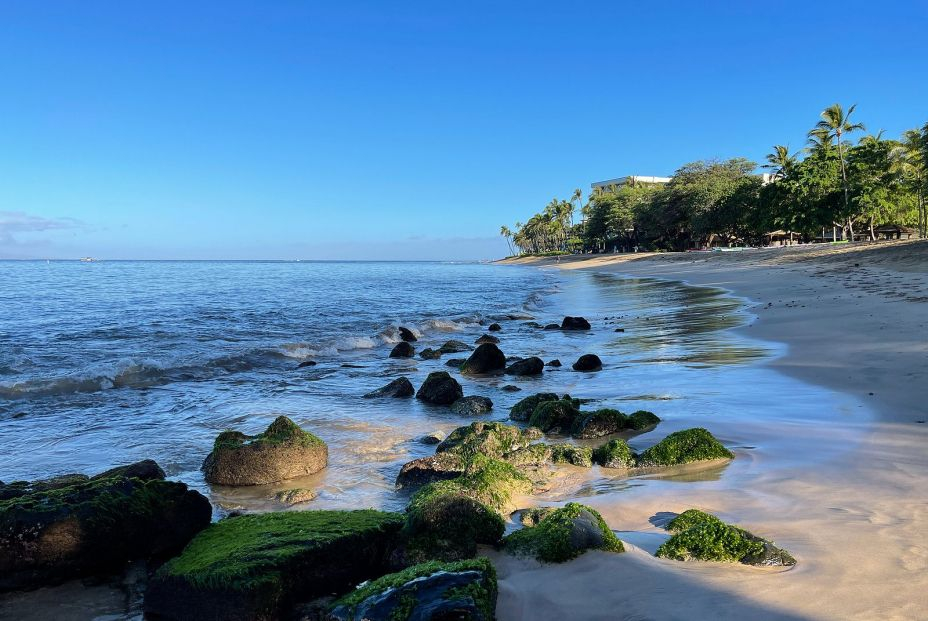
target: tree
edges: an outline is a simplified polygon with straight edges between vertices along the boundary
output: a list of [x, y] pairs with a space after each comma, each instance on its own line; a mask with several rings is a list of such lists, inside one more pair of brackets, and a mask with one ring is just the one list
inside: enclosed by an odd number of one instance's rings
[[854, 239], [853, 222], [849, 204], [849, 192], [845, 158], [843, 137], [855, 131], [865, 129], [862, 123], [850, 123], [850, 117], [856, 108], [856, 104], [850, 106], [845, 114], [841, 104], [836, 103], [822, 111], [820, 120], [810, 134], [810, 139], [814, 136], [821, 142], [825, 137], [836, 140], [838, 152], [844, 196], [844, 209], [847, 220], [847, 226], [850, 242]]
[[781, 179], [787, 177], [797, 163], [797, 158], [795, 154], [789, 155], [789, 146], [779, 145], [774, 145], [774, 151], [766, 156], [767, 163], [761, 167], [774, 171], [772, 175], [774, 179]]
[[515, 255], [514, 250], [512, 244], [512, 238], [513, 234], [507, 225], [503, 225], [500, 229], [500, 235], [505, 237], [510, 250], [510, 255]]

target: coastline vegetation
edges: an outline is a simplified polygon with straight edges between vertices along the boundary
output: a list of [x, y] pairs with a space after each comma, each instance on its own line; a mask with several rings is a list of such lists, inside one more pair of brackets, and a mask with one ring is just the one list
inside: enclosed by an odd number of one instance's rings
[[[861, 136], [854, 145], [849, 138], [866, 132], [864, 124], [856, 122], [855, 108], [835, 104], [822, 111], [820, 121], [808, 132], [806, 147], [794, 153], [787, 145], [775, 145], [761, 167], [749, 159], [703, 160], [687, 163], [677, 169], [668, 183], [631, 182], [594, 191], [583, 205], [581, 190], [575, 190], [569, 200], [553, 199], [543, 210], [511, 229], [507, 225], [500, 228], [513, 254], [548, 256], [577, 252], [676, 251], [717, 246], [761, 246], [780, 241], [796, 242], [876, 240], [882, 224], [910, 228], [921, 237], [926, 237], [928, 184], [928, 125], [905, 131], [899, 139], [884, 138], [882, 131]], [[576, 210], [581, 214], [580, 222], [574, 223]]]

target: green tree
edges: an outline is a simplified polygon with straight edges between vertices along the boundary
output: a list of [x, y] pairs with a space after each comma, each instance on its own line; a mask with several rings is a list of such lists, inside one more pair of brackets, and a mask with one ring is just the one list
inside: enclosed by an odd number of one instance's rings
[[846, 166], [844, 144], [844, 136], [858, 130], [865, 130], [864, 124], [858, 123], [850, 123], [850, 117], [856, 108], [856, 104], [850, 106], [846, 113], [840, 104], [836, 103], [822, 111], [820, 120], [810, 134], [810, 139], [814, 136], [820, 141], [833, 138], [837, 145], [841, 174], [844, 199], [843, 203], [849, 237], [852, 242], [854, 237], [853, 222], [849, 201], [849, 191]]

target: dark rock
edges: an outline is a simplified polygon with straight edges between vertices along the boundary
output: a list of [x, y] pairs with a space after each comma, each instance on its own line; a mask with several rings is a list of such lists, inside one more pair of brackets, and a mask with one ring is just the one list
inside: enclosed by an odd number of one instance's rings
[[445, 435], [439, 432], [433, 432], [424, 435], [417, 438], [417, 442], [427, 445], [435, 445], [440, 443], [444, 439]]
[[576, 371], [581, 371], [585, 372], [601, 370], [602, 366], [602, 361], [596, 354], [584, 354], [573, 364], [572, 368]]
[[303, 430], [286, 416], [276, 418], [264, 432], [256, 436], [249, 436], [237, 431], [224, 431], [217, 436], [212, 452], [208, 455], [202, 466], [206, 481], [212, 484], [239, 486], [269, 484], [292, 478], [316, 473], [326, 467], [328, 454], [327, 445], [315, 435]]
[[558, 324], [551, 323], [553, 324], [548, 324], [544, 326], [543, 330], [560, 330], [561, 326]]
[[394, 346], [389, 355], [390, 358], [407, 358], [412, 357], [415, 353], [414, 347], [409, 343], [405, 341], [402, 341]]
[[171, 620], [218, 619], [238, 621], [280, 619], [296, 599], [309, 600], [335, 592], [347, 592], [359, 583], [382, 575], [389, 570], [389, 557], [398, 540], [403, 518], [400, 514], [363, 510], [359, 511], [287, 511], [236, 516], [214, 523], [194, 538], [181, 554], [161, 567], [150, 582], [144, 603], [146, 617]]
[[517, 421], [526, 421], [530, 419], [538, 405], [547, 401], [556, 401], [560, 399], [556, 393], [538, 393], [524, 398], [515, 404], [510, 410], [510, 419]]
[[442, 345], [439, 350], [442, 354], [456, 353], [473, 350], [473, 348], [462, 341], [456, 340], [449, 340]]
[[629, 428], [629, 420], [627, 416], [618, 410], [608, 408], [604, 408], [591, 413], [584, 413], [575, 420], [571, 432], [574, 437], [585, 439], [590, 439], [618, 433]]
[[417, 338], [413, 332], [409, 329], [401, 326], [398, 330], [400, 337], [404, 342], [413, 342], [417, 341]]
[[364, 395], [364, 398], [376, 398], [381, 397], [404, 398], [413, 396], [415, 390], [409, 379], [405, 377], [401, 377], [380, 388]]
[[623, 328], [617, 328], [613, 331], [618, 332], [625, 332], [625, 329]]
[[492, 373], [502, 371], [506, 365], [506, 359], [504, 354], [495, 344], [489, 343], [485, 343], [478, 346], [460, 369], [463, 374], [475, 375]]
[[450, 367], [459, 369], [466, 361], [466, 359], [460, 358], [449, 358], [445, 363], [445, 365]]
[[420, 357], [425, 360], [432, 359], [437, 359], [441, 357], [442, 353], [441, 351], [430, 348], [426, 348], [419, 353]]
[[489, 331], [501, 331], [502, 327], [497, 323], [492, 323], [488, 328]]
[[564, 318], [560, 327], [563, 330], [591, 330], [591, 325], [584, 317], [574, 317], [568, 316]]
[[558, 359], [554, 359], [548, 362], [547, 362], [545, 366], [547, 366], [557, 368], [562, 366], [562, 362]]
[[531, 357], [515, 362], [505, 369], [505, 373], [519, 376], [538, 375], [543, 372], [544, 363], [539, 357]]
[[430, 373], [416, 394], [416, 398], [430, 404], [439, 405], [449, 405], [463, 396], [463, 392], [459, 383], [445, 371], [437, 371]]
[[543, 326], [537, 322], [533, 321], [529, 321], [522, 324], [528, 327], [536, 329], [543, 329], [544, 326]]
[[500, 341], [500, 339], [494, 336], [486, 334], [480, 337], [474, 342], [478, 345], [487, 344], [498, 344]]
[[450, 408], [453, 413], [463, 416], [469, 416], [481, 414], [488, 412], [492, 409], [493, 405], [492, 401], [488, 398], [480, 396], [467, 396], [457, 400], [453, 403]]
[[164, 480], [166, 477], [164, 470], [153, 460], [147, 459], [132, 464], [116, 467], [94, 476], [90, 480], [96, 480], [110, 478], [116, 476], [122, 476], [128, 478], [137, 478], [143, 480]]
[[308, 360], [302, 362], [298, 364], [297, 369], [302, 368], [316, 366], [317, 362], [312, 360]]
[[515, 385], [509, 384], [508, 385], [504, 385], [501, 389], [502, 391], [509, 392], [518, 392], [522, 390], [521, 388]]
[[466, 462], [463, 457], [454, 453], [442, 452], [434, 455], [413, 460], [405, 464], [401, 469], [395, 484], [400, 487], [419, 487], [436, 481], [453, 479], [463, 474], [466, 468]]
[[556, 401], [546, 401], [541, 403], [536, 407], [529, 420], [530, 425], [539, 429], [544, 432], [567, 433], [572, 429], [575, 421], [580, 415], [578, 407], [578, 402], [572, 399], [566, 398]]

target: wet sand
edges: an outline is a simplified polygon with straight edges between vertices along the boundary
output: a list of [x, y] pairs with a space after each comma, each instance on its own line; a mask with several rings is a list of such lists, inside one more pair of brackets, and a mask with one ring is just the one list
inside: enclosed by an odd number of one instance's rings
[[[600, 255], [516, 262], [666, 279], [724, 288], [745, 299], [756, 319], [738, 330], [749, 337], [786, 344], [786, 354], [764, 364], [801, 381], [837, 391], [848, 418], [797, 423], [790, 442], [791, 423], [778, 430], [745, 424], [743, 442], [751, 443], [751, 434], [779, 433], [779, 442], [763, 454], [735, 449], [738, 457], [714, 485], [649, 485], [581, 499], [599, 510], [627, 544], [628, 554], [589, 553], [565, 565], [547, 565], [490, 552], [500, 574], [499, 620], [558, 619], [928, 619], [928, 420], [928, 241], [846, 246], [812, 246], [727, 253]], [[800, 561], [793, 570], [779, 571], [717, 564], [664, 561], [650, 555], [665, 535], [658, 525], [663, 514], [695, 507], [714, 512], [790, 549]], [[779, 409], [787, 420], [792, 402], [803, 395], [772, 395], [759, 392], [757, 401], [746, 407]], [[858, 407], [871, 415], [854, 415]]]

